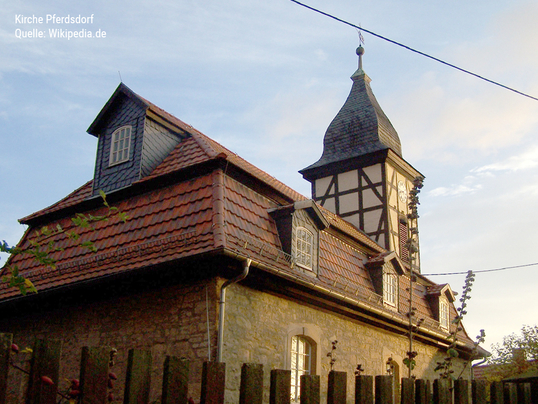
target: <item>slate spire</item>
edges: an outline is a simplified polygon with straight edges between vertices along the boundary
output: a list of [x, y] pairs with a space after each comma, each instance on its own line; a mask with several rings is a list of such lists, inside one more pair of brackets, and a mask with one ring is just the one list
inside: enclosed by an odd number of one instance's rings
[[402, 158], [401, 144], [399, 136], [377, 101], [370, 87], [371, 80], [362, 68], [362, 57], [365, 49], [360, 45], [356, 51], [359, 58], [359, 64], [358, 68], [351, 77], [353, 84], [347, 100], [329, 126], [325, 134], [323, 153], [320, 159], [315, 163], [301, 171], [301, 172], [354, 158], [389, 148]]

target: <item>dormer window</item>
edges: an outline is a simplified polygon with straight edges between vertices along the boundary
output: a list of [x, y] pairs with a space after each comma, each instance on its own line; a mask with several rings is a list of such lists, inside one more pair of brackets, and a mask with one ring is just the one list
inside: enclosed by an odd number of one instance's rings
[[124, 126], [113, 132], [111, 140], [111, 146], [110, 153], [109, 166], [111, 166], [125, 162], [129, 160], [131, 139], [131, 126]]
[[396, 306], [397, 298], [397, 293], [398, 289], [397, 284], [397, 278], [396, 274], [389, 272], [383, 272], [383, 302], [391, 306]]
[[303, 227], [298, 227], [296, 230], [296, 264], [308, 269], [312, 271], [313, 265], [313, 249], [314, 237], [312, 232]]

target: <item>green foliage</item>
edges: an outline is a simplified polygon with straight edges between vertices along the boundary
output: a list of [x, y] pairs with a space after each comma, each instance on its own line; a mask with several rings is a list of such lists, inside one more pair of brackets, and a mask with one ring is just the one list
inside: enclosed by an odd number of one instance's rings
[[408, 200], [409, 200], [408, 206], [409, 210], [407, 217], [409, 221], [408, 232], [408, 237], [405, 246], [408, 250], [409, 254], [410, 268], [410, 278], [409, 297], [408, 301], [409, 305], [409, 310], [407, 314], [409, 321], [408, 335], [409, 343], [409, 351], [406, 353], [407, 357], [403, 359], [403, 363], [408, 369], [408, 377], [412, 377], [412, 371], [416, 366], [416, 358], [419, 354], [413, 350], [413, 343], [414, 333], [418, 331], [424, 319], [422, 317], [415, 325], [413, 322], [416, 315], [416, 309], [413, 305], [413, 283], [415, 279], [414, 270], [414, 265], [417, 261], [419, 249], [418, 238], [418, 225], [417, 221], [419, 217], [418, 212], [419, 198], [418, 196], [423, 185], [423, 177], [416, 177], [413, 182], [414, 185], [409, 194]]
[[3, 281], [7, 283], [10, 287], [18, 288], [22, 295], [29, 293], [37, 293], [37, 290], [31, 281], [20, 274], [18, 266], [9, 264], [12, 257], [19, 255], [25, 255], [30, 256], [31, 260], [38, 264], [54, 269], [56, 268], [56, 261], [51, 254], [63, 250], [56, 243], [54, 237], [60, 234], [65, 234], [68, 239], [79, 243], [80, 246], [85, 248], [92, 252], [97, 252], [97, 248], [93, 242], [89, 240], [81, 241], [82, 233], [95, 231], [93, 224], [106, 221], [112, 218], [125, 222], [129, 219], [125, 212], [121, 212], [115, 207], [111, 207], [106, 199], [106, 195], [101, 189], [99, 193], [107, 210], [105, 215], [96, 216], [89, 214], [78, 213], [70, 219], [76, 229], [67, 231], [59, 224], [52, 228], [44, 226], [35, 232], [36, 238], [28, 240], [29, 247], [23, 249], [16, 246], [10, 247], [5, 240], [0, 243], [0, 252], [9, 254], [8, 263], [0, 269], [0, 275]]
[[492, 355], [487, 362], [491, 366], [484, 375], [491, 381], [499, 381], [507, 377], [515, 376], [523, 373], [531, 369], [538, 369], [538, 325], [531, 326], [529, 325], [524, 325], [519, 334], [513, 333], [504, 337], [503, 342], [492, 345]]
[[[451, 329], [449, 337], [450, 345], [447, 350], [447, 354], [442, 362], [437, 362], [437, 366], [434, 370], [439, 373], [440, 378], [454, 378], [453, 361], [456, 358], [460, 356], [457, 350], [458, 336], [459, 332], [463, 331], [462, 321], [467, 312], [467, 301], [471, 298], [470, 294], [475, 277], [474, 273], [472, 271], [468, 271], [466, 277], [462, 295], [460, 299], [461, 306], [457, 309], [458, 314], [452, 322], [453, 326]], [[476, 337], [476, 341], [473, 348], [473, 354], [477, 353], [479, 344], [483, 343], [485, 339], [485, 334], [484, 330], [480, 330], [480, 335]], [[460, 378], [469, 362], [466, 362], [464, 368], [459, 376]]]

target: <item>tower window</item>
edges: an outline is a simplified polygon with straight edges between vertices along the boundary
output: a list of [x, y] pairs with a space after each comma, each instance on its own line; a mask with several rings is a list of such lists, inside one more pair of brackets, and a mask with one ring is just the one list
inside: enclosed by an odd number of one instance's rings
[[293, 336], [291, 342], [291, 401], [298, 402], [300, 398], [300, 380], [302, 375], [307, 375], [311, 374], [312, 366], [312, 346], [308, 340], [301, 336]]
[[408, 262], [409, 260], [409, 250], [406, 244], [407, 244], [408, 238], [408, 225], [406, 219], [401, 217], [399, 221], [399, 228], [400, 250], [400, 258], [404, 261]]
[[296, 247], [295, 256], [297, 264], [304, 267], [308, 269], [313, 269], [313, 233], [303, 227], [298, 227], [296, 231]]
[[119, 164], [129, 160], [130, 149], [131, 139], [131, 126], [124, 126], [113, 132], [112, 136], [110, 153], [109, 166]]

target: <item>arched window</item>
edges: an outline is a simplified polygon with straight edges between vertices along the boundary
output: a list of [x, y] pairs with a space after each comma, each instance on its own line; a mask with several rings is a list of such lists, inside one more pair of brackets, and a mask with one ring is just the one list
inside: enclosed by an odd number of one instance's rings
[[131, 126], [123, 126], [113, 132], [111, 140], [111, 146], [110, 153], [109, 166], [115, 165], [129, 160], [130, 149], [131, 139]]
[[297, 402], [300, 400], [300, 381], [301, 375], [309, 375], [312, 371], [312, 345], [304, 336], [293, 336], [291, 340], [291, 400]]
[[295, 250], [296, 262], [297, 264], [309, 269], [313, 269], [313, 233], [303, 227], [298, 227], [296, 231], [296, 252]]

